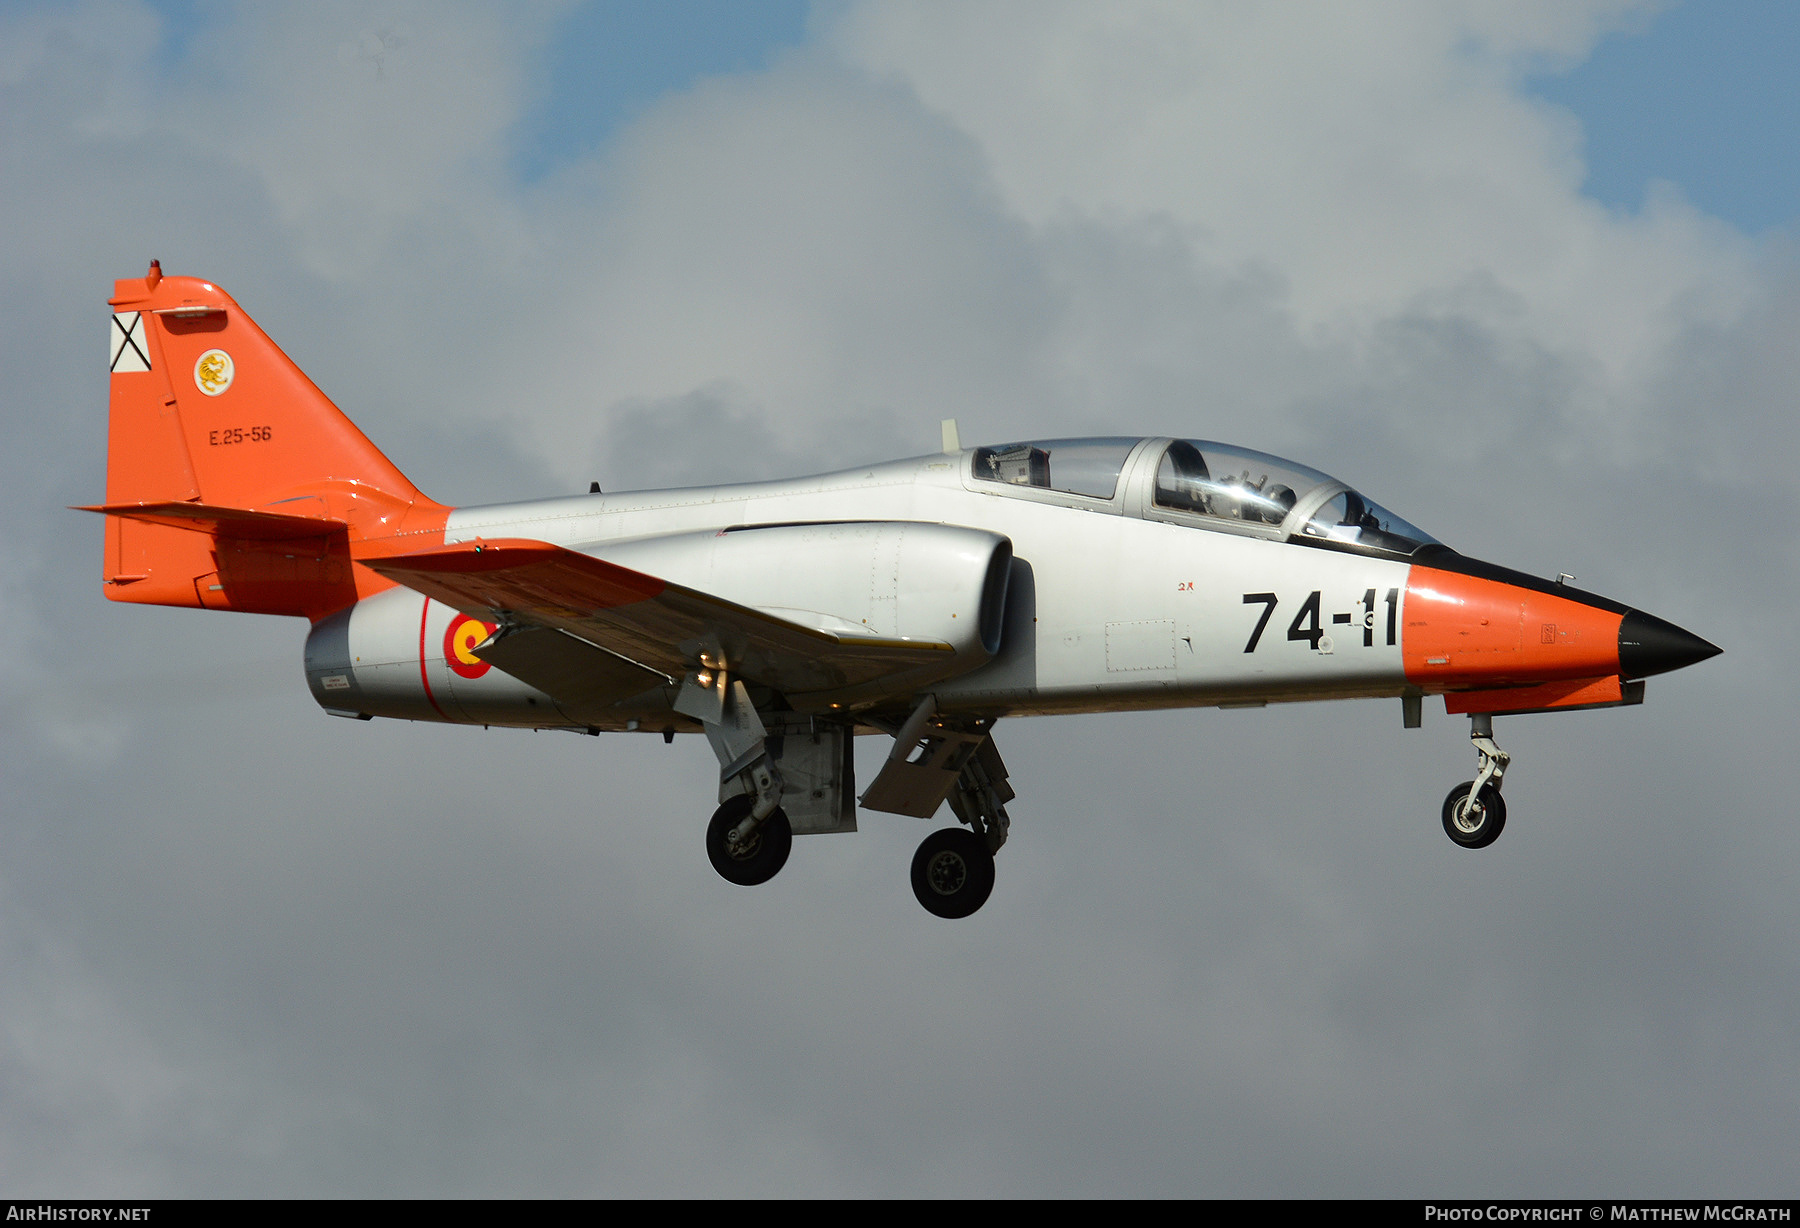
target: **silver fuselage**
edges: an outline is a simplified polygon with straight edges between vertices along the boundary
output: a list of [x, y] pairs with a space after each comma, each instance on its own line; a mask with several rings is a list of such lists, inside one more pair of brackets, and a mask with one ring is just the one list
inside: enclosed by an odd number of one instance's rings
[[[967, 526], [1006, 536], [1014, 548], [1002, 641], [991, 661], [931, 686], [940, 710], [998, 716], [1203, 706], [1402, 694], [1407, 688], [1398, 634], [1410, 567], [1407, 562], [1220, 530], [1160, 511], [1153, 496], [1156, 460], [1167, 440], [1146, 440], [1132, 452], [1111, 500], [979, 481], [971, 475], [968, 454], [927, 456], [806, 478], [725, 486], [591, 495], [457, 509], [448, 518], [446, 542], [523, 537], [602, 556], [631, 545], [634, 559], [655, 559], [655, 539], [759, 525], [873, 522]], [[675, 689], [653, 690], [600, 712], [566, 713], [547, 695], [495, 669], [469, 679], [448, 668], [442, 645], [456, 612], [407, 589], [391, 589], [360, 602], [344, 621], [341, 646], [309, 643], [308, 675], [319, 702], [332, 711], [513, 726], [659, 730], [695, 727], [669, 709]], [[828, 581], [818, 615], [893, 635], [866, 572]], [[841, 698], [822, 692], [793, 700], [796, 710], [882, 711], [910, 706], [911, 696]], [[767, 609], [707, 577], [684, 575], [676, 558], [658, 576]], [[346, 665], [352, 685], [320, 685]], [[775, 561], [774, 566], [805, 570], [805, 555]]]

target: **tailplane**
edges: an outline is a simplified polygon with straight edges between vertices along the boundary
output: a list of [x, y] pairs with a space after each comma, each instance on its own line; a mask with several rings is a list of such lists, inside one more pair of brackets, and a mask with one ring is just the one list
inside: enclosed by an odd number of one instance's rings
[[197, 278], [164, 277], [154, 261], [146, 277], [116, 281], [109, 329], [110, 403], [106, 502], [89, 510], [106, 513], [105, 582], [108, 597], [121, 601], [322, 617], [389, 583], [352, 564], [354, 557], [440, 542], [448, 509], [425, 497], [309, 379], [221, 288]]

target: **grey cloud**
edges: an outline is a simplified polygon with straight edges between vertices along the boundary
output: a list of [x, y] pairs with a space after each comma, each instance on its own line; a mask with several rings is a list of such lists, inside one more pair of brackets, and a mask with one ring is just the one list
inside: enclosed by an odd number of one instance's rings
[[[1571, 196], [1542, 205], [1643, 280], [1594, 275], [1576, 297], [1627, 322], [1643, 287], [1728, 285], [1729, 310], [1674, 301], [1652, 353], [1619, 375], [1606, 339], [1544, 327], [1540, 285], [1495, 254], [1489, 276], [1421, 277], [1358, 326], [1309, 316], [1288, 258], [1220, 243], [1231, 216], [1177, 196], [1126, 210], [1019, 199], [999, 160], [1026, 156], [916, 80], [874, 77], [828, 46], [667, 102], [587, 164], [519, 193], [493, 171], [533, 31], [483, 43], [497, 19], [339, 8], [320, 17], [227, 15], [267, 81], [152, 79], [133, 7], [98, 6], [7, 43], [4, 209], [19, 239], [1, 260], [5, 539], [0, 732], [0, 1176], [33, 1196], [300, 1194], [1525, 1194], [1780, 1195], [1795, 1091], [1793, 832], [1780, 818], [1796, 655], [1779, 625], [1797, 595], [1779, 509], [1792, 498], [1795, 279], [1789, 255], [1695, 241], [1685, 222], [1619, 218], [1620, 242]], [[1727, 656], [1652, 684], [1643, 709], [1501, 721], [1514, 819], [1500, 844], [1471, 855], [1438, 833], [1437, 802], [1471, 767], [1464, 725], [1437, 712], [1409, 733], [1389, 702], [1004, 723], [998, 736], [1021, 792], [995, 898], [971, 925], [937, 923], [911, 901], [903, 873], [926, 824], [870, 813], [859, 835], [801, 842], [781, 877], [751, 892], [719, 882], [700, 852], [711, 759], [699, 745], [330, 720], [299, 686], [300, 624], [110, 605], [96, 591], [98, 528], [61, 506], [99, 498], [105, 391], [98, 342], [105, 290], [150, 257], [219, 280], [427, 491], [450, 501], [776, 474], [930, 450], [939, 416], [959, 416], [965, 439], [1138, 429], [1236, 439], [1327, 467], [1467, 551], [1545, 574], [1559, 568], [1723, 643]], [[345, 151], [308, 111], [307, 65], [392, 19], [409, 31], [380, 139]], [[1016, 139], [1073, 152], [1078, 137], [1049, 114]], [[1584, 35], [1513, 27], [1491, 33], [1577, 54]], [[463, 75], [477, 125], [432, 105]], [[384, 150], [413, 132], [420, 162], [390, 178]], [[213, 142], [197, 99], [238, 108]]]

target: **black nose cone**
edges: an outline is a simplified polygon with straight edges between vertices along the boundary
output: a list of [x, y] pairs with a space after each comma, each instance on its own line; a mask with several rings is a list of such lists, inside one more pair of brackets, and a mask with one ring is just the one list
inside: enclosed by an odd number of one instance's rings
[[1619, 631], [1618, 652], [1621, 675], [1629, 679], [1638, 679], [1679, 669], [1719, 654], [1722, 650], [1704, 639], [1659, 618], [1633, 610], [1624, 614]]

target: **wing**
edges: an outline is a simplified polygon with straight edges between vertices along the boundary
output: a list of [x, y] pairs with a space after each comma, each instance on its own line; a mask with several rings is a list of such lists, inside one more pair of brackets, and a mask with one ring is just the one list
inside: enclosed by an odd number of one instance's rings
[[[581, 642], [579, 647], [542, 637], [516, 654], [520, 677], [559, 699], [578, 685], [589, 703], [604, 691], [622, 698], [656, 684], [651, 672], [674, 681], [699, 665], [723, 666], [745, 679], [791, 694], [838, 690], [913, 672], [942, 661], [955, 650], [945, 642], [846, 636], [823, 631], [549, 543], [519, 538], [451, 544], [415, 553], [360, 560], [373, 571], [466, 613], [499, 621], [505, 626], [554, 629]], [[476, 652], [509, 672], [507, 644], [518, 632], [498, 637]], [[559, 677], [560, 670], [575, 669], [584, 649], [591, 654], [579, 669], [590, 682], [585, 686]], [[634, 673], [591, 658], [595, 646], [639, 669]]]

